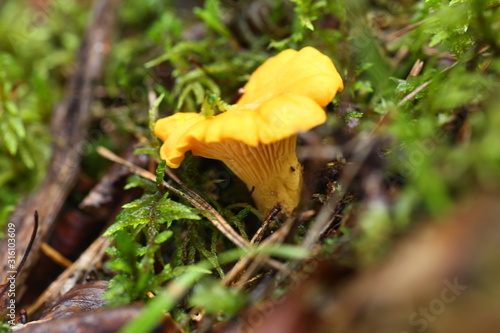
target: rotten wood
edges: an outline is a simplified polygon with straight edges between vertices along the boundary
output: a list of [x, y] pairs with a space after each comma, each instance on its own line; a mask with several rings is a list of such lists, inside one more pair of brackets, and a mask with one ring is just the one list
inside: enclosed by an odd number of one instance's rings
[[33, 315], [45, 304], [49, 304], [56, 298], [64, 294], [76, 285], [77, 281], [81, 280], [88, 272], [89, 268], [94, 267], [97, 263], [101, 261], [106, 249], [109, 245], [109, 237], [100, 237], [94, 241], [82, 255], [55, 280], [51, 284], [27, 310], [29, 314]]
[[52, 306], [45, 310], [40, 317], [40, 321], [45, 320], [49, 320], [57, 318], [68, 317], [78, 313], [95, 310], [107, 304], [107, 301], [103, 300], [102, 297], [106, 291], [109, 283], [106, 281], [99, 280], [76, 286], [53, 302]]
[[105, 310], [101, 309], [93, 311], [84, 312], [67, 317], [57, 318], [49, 320], [43, 320], [29, 323], [15, 332], [23, 333], [40, 333], [44, 332], [61, 333], [69, 332], [67, 333], [92, 332], [97, 333], [112, 332], [116, 332], [127, 322], [139, 314], [143, 307], [139, 304], [125, 307]]

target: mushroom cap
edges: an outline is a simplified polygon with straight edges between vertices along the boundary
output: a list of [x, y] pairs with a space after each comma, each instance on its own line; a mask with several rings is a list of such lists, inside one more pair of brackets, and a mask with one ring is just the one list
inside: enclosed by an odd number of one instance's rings
[[238, 101], [235, 107], [217, 115], [207, 118], [199, 113], [180, 113], [158, 120], [155, 125], [154, 132], [164, 143], [160, 151], [161, 158], [166, 160], [169, 167], [177, 168], [183, 160], [186, 151], [191, 150], [193, 154], [213, 158], [213, 154], [204, 154], [210, 143], [217, 143], [227, 140], [235, 140], [254, 147], [260, 144], [268, 144], [308, 130], [325, 122], [326, 115], [323, 109], [343, 87], [342, 79], [329, 58], [312, 47], [306, 47], [299, 51], [288, 49], [264, 62], [251, 76], [244, 88], [244, 94]]
[[254, 72], [247, 83], [244, 87], [244, 94], [237, 103], [238, 107], [246, 105], [251, 108], [255, 108], [265, 101], [285, 93], [304, 96], [314, 100], [319, 106], [324, 107], [332, 101], [337, 91], [343, 91], [343, 81], [330, 58], [323, 54], [313, 47], [305, 47], [299, 51], [288, 49], [281, 52], [277, 55], [268, 59], [259, 67]]

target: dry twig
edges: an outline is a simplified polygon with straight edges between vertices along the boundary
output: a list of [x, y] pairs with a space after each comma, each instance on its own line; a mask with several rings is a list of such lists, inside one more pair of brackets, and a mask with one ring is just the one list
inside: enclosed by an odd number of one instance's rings
[[[215, 209], [200, 196], [198, 194], [184, 186], [182, 182], [176, 177], [178, 183], [186, 193], [183, 192], [164, 181], [163, 184], [168, 190], [185, 199], [192, 205], [197, 208], [208, 213], [206, 216], [218, 230], [236, 245], [243, 249], [247, 249], [251, 247], [251, 244], [241, 237], [227, 222]], [[156, 178], [154, 174], [126, 160], [125, 160], [103, 147], [98, 147], [97, 150], [102, 156], [110, 160], [128, 167], [131, 171], [144, 178], [156, 182]], [[279, 270], [287, 270], [280, 262], [272, 259], [269, 259], [265, 262], [272, 267]], [[167, 174], [172, 173], [167, 170]]]

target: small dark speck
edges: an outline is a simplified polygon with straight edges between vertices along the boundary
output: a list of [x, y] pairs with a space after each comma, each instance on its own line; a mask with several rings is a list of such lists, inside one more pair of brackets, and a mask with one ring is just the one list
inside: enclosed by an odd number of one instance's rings
[[255, 191], [255, 186], [252, 186], [250, 193], [252, 196], [254, 189]]
[[290, 166], [290, 170], [293, 172], [297, 170], [292, 166]]

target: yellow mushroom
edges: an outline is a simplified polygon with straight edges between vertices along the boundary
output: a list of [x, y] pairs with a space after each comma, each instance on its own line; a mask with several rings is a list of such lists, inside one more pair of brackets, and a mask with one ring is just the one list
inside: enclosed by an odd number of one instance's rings
[[233, 108], [214, 116], [207, 117], [198, 113], [178, 113], [157, 121], [154, 130], [155, 134], [164, 141], [160, 151], [161, 158], [166, 160], [168, 167], [178, 168], [184, 158], [184, 154], [190, 150], [195, 155], [223, 161], [248, 187], [259, 210], [265, 215], [277, 202], [282, 203], [284, 212], [291, 212], [298, 206], [302, 182], [302, 167], [297, 158], [295, 150], [297, 133], [306, 131], [325, 122], [326, 115], [323, 109], [343, 87], [342, 79], [330, 59], [312, 47], [305, 47], [299, 51], [288, 49], [265, 61], [251, 76], [244, 88], [244, 93]]

